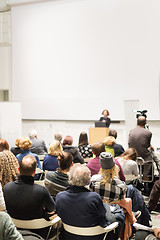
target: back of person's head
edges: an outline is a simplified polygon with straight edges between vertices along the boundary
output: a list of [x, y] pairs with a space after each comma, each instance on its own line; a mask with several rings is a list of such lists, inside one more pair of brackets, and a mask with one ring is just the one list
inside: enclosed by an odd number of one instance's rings
[[89, 169], [86, 165], [77, 163], [75, 164], [74, 164], [69, 173], [69, 184], [75, 186], [84, 186], [88, 184], [90, 180], [91, 176], [91, 173]]
[[4, 139], [0, 139], [0, 151], [7, 150], [9, 150], [9, 146], [8, 142]]
[[20, 141], [22, 137], [20, 137], [16, 139], [15, 144], [18, 148], [19, 147]]
[[136, 160], [138, 155], [136, 149], [134, 148], [130, 148], [126, 150], [122, 155], [123, 158], [127, 159]]
[[114, 179], [114, 176], [118, 177], [119, 168], [118, 167], [115, 163], [113, 157], [111, 153], [106, 152], [102, 152], [99, 157], [101, 166], [100, 173], [101, 175], [102, 173], [103, 178], [102, 183], [109, 182], [109, 181]]
[[82, 132], [79, 137], [79, 145], [88, 145], [88, 136], [86, 132]]
[[66, 136], [63, 141], [63, 145], [72, 145], [73, 141], [73, 138], [70, 136]]
[[62, 147], [60, 142], [56, 140], [49, 145], [48, 154], [55, 156], [58, 156], [61, 152], [62, 154]]
[[97, 142], [91, 145], [92, 151], [94, 155], [99, 156], [101, 152], [104, 152], [105, 150], [105, 144], [101, 142]]
[[102, 112], [102, 114], [103, 116], [106, 111], [107, 115], [108, 117], [109, 115], [109, 111], [106, 109], [105, 108]]
[[33, 155], [27, 155], [23, 158], [22, 158], [19, 164], [19, 168], [20, 174], [21, 175], [33, 176], [31, 175], [35, 172], [37, 164], [36, 159]]
[[19, 146], [22, 150], [29, 150], [31, 147], [32, 142], [31, 141], [29, 137], [23, 137], [20, 139]]
[[60, 143], [62, 140], [62, 134], [58, 133], [57, 132], [54, 136], [55, 140], [59, 141]]
[[146, 118], [143, 116], [139, 116], [137, 120], [137, 125], [142, 126], [144, 127], [146, 124]]
[[117, 131], [115, 130], [109, 130], [108, 136], [111, 136], [115, 138], [116, 140], [117, 136]]
[[36, 129], [32, 129], [29, 133], [29, 138], [35, 138], [36, 137], [38, 133], [37, 133]]
[[109, 136], [105, 138], [104, 142], [107, 146], [112, 147], [115, 145], [116, 141], [114, 137], [110, 136]]
[[71, 167], [73, 160], [74, 159], [72, 154], [68, 152], [64, 152], [58, 156], [59, 164], [61, 170], [67, 170]]

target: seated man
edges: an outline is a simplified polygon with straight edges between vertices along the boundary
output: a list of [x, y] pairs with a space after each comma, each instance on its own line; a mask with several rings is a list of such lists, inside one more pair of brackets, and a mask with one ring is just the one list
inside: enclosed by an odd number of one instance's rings
[[47, 171], [44, 183], [47, 188], [52, 196], [52, 197], [56, 197], [57, 193], [66, 189], [66, 188], [69, 184], [68, 181], [68, 177], [67, 173], [68, 173], [71, 167], [72, 165], [73, 167], [73, 158], [72, 154], [68, 152], [63, 152], [65, 153], [61, 154], [60, 155], [58, 158], [59, 169], [58, 169], [55, 171]]
[[[61, 217], [63, 223], [73, 226], [80, 227], [91, 227], [99, 225], [105, 228], [109, 223], [106, 217], [106, 210], [101, 199], [100, 195], [94, 192], [89, 191], [85, 186], [90, 182], [90, 175], [91, 177], [90, 171], [85, 165], [75, 164], [71, 169], [69, 173], [69, 182], [70, 186], [64, 191], [57, 194], [56, 199], [56, 210], [57, 214]], [[103, 240], [104, 234], [96, 236], [80, 236], [66, 232], [65, 233], [65, 240], [81, 240], [83, 239], [87, 240], [91, 239], [98, 240]], [[107, 235], [106, 239], [115, 239], [113, 231]]]
[[[37, 163], [35, 157], [32, 155], [27, 155], [20, 161], [19, 166], [20, 175], [16, 181], [7, 183], [4, 188], [4, 197], [6, 205], [6, 208], [9, 214], [12, 218], [24, 220], [28, 220], [41, 218], [45, 218], [48, 220], [50, 219], [48, 218], [54, 214], [55, 207], [55, 203], [46, 188], [37, 184], [34, 184], [34, 177]], [[41, 231], [33, 231], [35, 232], [41, 235]]]
[[38, 134], [36, 130], [34, 129], [32, 129], [29, 133], [29, 138], [31, 139], [32, 143], [31, 148], [31, 152], [36, 154], [38, 155], [42, 155], [47, 154], [47, 150], [46, 145], [44, 141], [40, 139], [38, 139]]

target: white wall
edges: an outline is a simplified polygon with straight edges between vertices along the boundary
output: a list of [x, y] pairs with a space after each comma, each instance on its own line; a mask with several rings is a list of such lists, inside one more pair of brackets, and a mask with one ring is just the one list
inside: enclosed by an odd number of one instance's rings
[[73, 0], [75, 1], [68, 0], [54, 1], [52, 0], [39, 3], [16, 6], [12, 7], [13, 60], [13, 101], [18, 101], [22, 102], [22, 113], [24, 119], [32, 119], [93, 120], [99, 118], [99, 114], [104, 107], [110, 110], [112, 119], [120, 119], [124, 120], [124, 100], [140, 100], [140, 109], [149, 109], [148, 119], [159, 119], [159, 99], [160, 39], [160, 31], [158, 31], [160, 23], [160, 1], [156, 0], [123, 0], [119, 1], [115, 0]]

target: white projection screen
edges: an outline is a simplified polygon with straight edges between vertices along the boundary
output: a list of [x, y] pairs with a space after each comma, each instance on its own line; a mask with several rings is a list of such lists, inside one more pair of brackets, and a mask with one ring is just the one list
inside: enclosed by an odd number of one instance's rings
[[22, 114], [23, 119], [45, 119], [68, 120], [95, 120], [99, 118], [103, 109], [107, 108], [110, 112], [111, 118], [115, 120], [124, 120], [124, 100], [140, 100], [140, 110], [148, 109], [148, 119], [159, 119], [159, 80], [160, 58], [160, 33], [159, 29], [160, 21], [160, 0], [120, 0], [58, 0], [56, 1], [47, 1], [31, 4], [12, 6], [11, 11], [12, 15], [13, 73], [12, 100], [17, 102], [22, 102]]

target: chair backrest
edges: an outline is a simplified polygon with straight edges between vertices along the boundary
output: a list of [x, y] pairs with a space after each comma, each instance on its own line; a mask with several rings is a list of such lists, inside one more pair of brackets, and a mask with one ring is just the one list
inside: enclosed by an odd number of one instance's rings
[[118, 222], [115, 222], [111, 224], [104, 228], [100, 226], [88, 227], [77, 227], [68, 225], [64, 223], [63, 222], [64, 229], [68, 232], [72, 234], [83, 236], [94, 236], [99, 235], [105, 233], [107, 233], [113, 230], [117, 227], [118, 227]]
[[56, 195], [61, 191], [63, 191], [67, 188], [63, 186], [55, 183], [51, 181], [46, 178], [45, 179], [44, 183], [46, 188], [47, 188], [51, 195], [51, 196], [56, 197]]
[[43, 218], [37, 219], [28, 220], [24, 220], [16, 219], [12, 218], [13, 223], [14, 223], [17, 228], [28, 229], [39, 229], [51, 226], [57, 223], [61, 220], [59, 216], [55, 217], [52, 221], [48, 221]]

